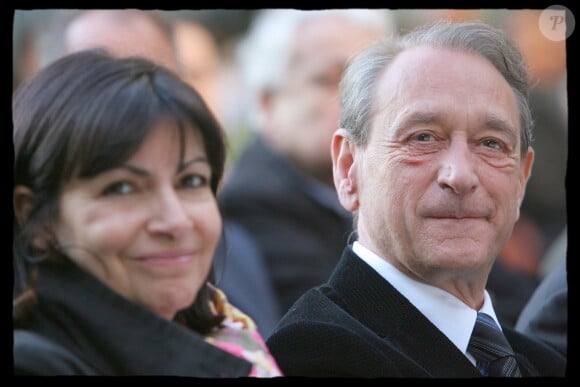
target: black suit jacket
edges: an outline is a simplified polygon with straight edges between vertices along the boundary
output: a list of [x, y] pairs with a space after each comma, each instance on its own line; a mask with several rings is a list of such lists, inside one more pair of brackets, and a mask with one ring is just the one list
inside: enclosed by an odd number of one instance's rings
[[[481, 376], [461, 351], [400, 293], [362, 260], [356, 256], [349, 245], [344, 251], [340, 262], [327, 283], [311, 290], [302, 296], [282, 319], [266, 342], [286, 376], [398, 377], [468, 378]], [[557, 352], [544, 344], [523, 335], [507, 327], [503, 327], [506, 336], [514, 350], [524, 376], [563, 376], [565, 372], [565, 359]]]
[[281, 312], [284, 313], [298, 297], [312, 287], [325, 282], [337, 263], [352, 227], [351, 216], [343, 209], [329, 208], [314, 198], [306, 191], [304, 177], [285, 160], [258, 137], [244, 152], [224, 183], [218, 197], [225, 219], [236, 222], [246, 228], [256, 241], [263, 253], [267, 270], [280, 303]]

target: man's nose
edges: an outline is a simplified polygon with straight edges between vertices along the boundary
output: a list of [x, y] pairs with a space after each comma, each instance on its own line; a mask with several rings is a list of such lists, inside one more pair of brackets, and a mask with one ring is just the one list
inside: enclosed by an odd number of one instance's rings
[[438, 182], [441, 187], [445, 189], [450, 189], [455, 193], [459, 195], [471, 192], [475, 189], [478, 183], [478, 176], [475, 168], [473, 155], [469, 149], [469, 145], [462, 141], [456, 142], [451, 143], [442, 156], [438, 173]]

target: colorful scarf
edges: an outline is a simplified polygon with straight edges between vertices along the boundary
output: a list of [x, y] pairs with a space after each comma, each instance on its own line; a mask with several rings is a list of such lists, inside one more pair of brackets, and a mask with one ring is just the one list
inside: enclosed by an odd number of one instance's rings
[[222, 323], [205, 337], [206, 341], [215, 346], [234, 355], [246, 360], [253, 364], [249, 377], [270, 377], [283, 376], [275, 360], [269, 351], [263, 339], [257, 330], [256, 324], [252, 319], [229, 302], [224, 292], [218, 288], [214, 287], [217, 293], [217, 300], [216, 305], [212, 303], [212, 307], [216, 313], [223, 313], [226, 317]]

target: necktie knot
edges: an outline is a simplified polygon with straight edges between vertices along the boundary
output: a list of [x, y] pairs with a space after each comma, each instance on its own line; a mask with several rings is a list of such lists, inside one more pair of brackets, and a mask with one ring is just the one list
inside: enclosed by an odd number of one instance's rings
[[477, 362], [477, 366], [481, 373], [486, 376], [520, 377], [521, 374], [516, 361], [514, 353], [510, 345], [498, 326], [490, 315], [483, 313], [478, 313], [476, 321], [468, 347], [468, 351], [474, 356]]

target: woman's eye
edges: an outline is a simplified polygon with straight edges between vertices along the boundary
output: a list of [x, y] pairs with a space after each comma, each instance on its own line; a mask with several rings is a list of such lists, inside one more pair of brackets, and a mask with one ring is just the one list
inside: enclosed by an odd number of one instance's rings
[[208, 179], [206, 177], [199, 175], [189, 175], [185, 177], [181, 180], [181, 182], [182, 186], [192, 188], [205, 187], [207, 184]]
[[108, 186], [104, 191], [105, 196], [106, 195], [125, 195], [130, 193], [134, 191], [134, 187], [131, 183], [122, 181], [124, 182], [117, 182]]

